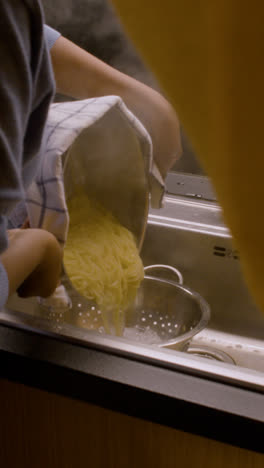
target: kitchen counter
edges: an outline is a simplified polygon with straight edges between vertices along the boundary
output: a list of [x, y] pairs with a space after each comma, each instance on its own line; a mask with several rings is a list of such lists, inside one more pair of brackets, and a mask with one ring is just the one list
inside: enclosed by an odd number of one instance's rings
[[176, 370], [134, 359], [98, 349], [94, 346], [73, 344], [61, 339], [8, 326], [0, 325], [0, 334], [1, 378], [84, 402], [190, 433], [230, 444], [239, 447], [263, 453], [264, 407], [264, 395], [261, 391], [243, 388], [200, 376], [196, 376]]

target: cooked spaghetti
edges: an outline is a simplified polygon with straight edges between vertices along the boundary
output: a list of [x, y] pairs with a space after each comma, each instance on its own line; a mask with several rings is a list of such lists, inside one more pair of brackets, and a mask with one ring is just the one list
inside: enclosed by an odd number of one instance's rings
[[133, 234], [119, 223], [110, 212], [106, 210], [99, 204], [90, 199], [85, 195], [81, 194], [71, 199], [68, 204], [70, 219], [69, 231], [64, 254], [64, 262], [66, 271], [75, 289], [83, 296], [96, 302], [104, 314], [108, 312], [114, 312], [116, 333], [120, 334], [120, 322], [122, 314], [135, 298], [137, 290], [144, 275], [143, 265], [136, 246]]

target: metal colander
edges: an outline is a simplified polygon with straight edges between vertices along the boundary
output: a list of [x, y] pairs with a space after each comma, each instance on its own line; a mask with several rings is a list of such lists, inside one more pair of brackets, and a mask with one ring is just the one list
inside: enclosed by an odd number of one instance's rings
[[[161, 346], [173, 345], [176, 349], [183, 349], [186, 344], [196, 334], [206, 327], [210, 317], [210, 310], [206, 301], [197, 293], [183, 285], [183, 278], [180, 272], [174, 267], [165, 265], [153, 265], [145, 267], [145, 274], [134, 303], [120, 318], [119, 322], [120, 328], [117, 334], [133, 341]], [[79, 327], [103, 333], [116, 334], [116, 329], [114, 315], [110, 313], [103, 314], [96, 304], [83, 298], [72, 287], [66, 277], [65, 284], [70, 294], [73, 304], [72, 309], [66, 312], [63, 317], [63, 321]]]

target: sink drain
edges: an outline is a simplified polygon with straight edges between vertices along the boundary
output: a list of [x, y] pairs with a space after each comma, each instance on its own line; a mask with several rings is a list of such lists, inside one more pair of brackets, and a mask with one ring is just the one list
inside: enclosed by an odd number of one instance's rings
[[206, 358], [212, 360], [228, 363], [235, 365], [236, 364], [233, 358], [224, 352], [211, 347], [195, 345], [189, 345], [186, 351], [189, 355], [190, 354]]

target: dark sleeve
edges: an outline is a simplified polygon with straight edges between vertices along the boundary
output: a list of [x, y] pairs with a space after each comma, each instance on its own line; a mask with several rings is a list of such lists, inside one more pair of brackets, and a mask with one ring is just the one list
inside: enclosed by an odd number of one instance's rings
[[[0, 55], [1, 59], [0, 74], [0, 155], [1, 160], [0, 181], [0, 254], [7, 248], [7, 235], [6, 231], [7, 217], [14, 205], [24, 197], [22, 175], [24, 151], [24, 137], [29, 119], [32, 102], [32, 91], [33, 87], [31, 69], [31, 10], [27, 3], [20, 0], [9, 0], [0, 2]], [[0, 310], [6, 302], [8, 293], [8, 282], [6, 273], [2, 264], [0, 262]]]

